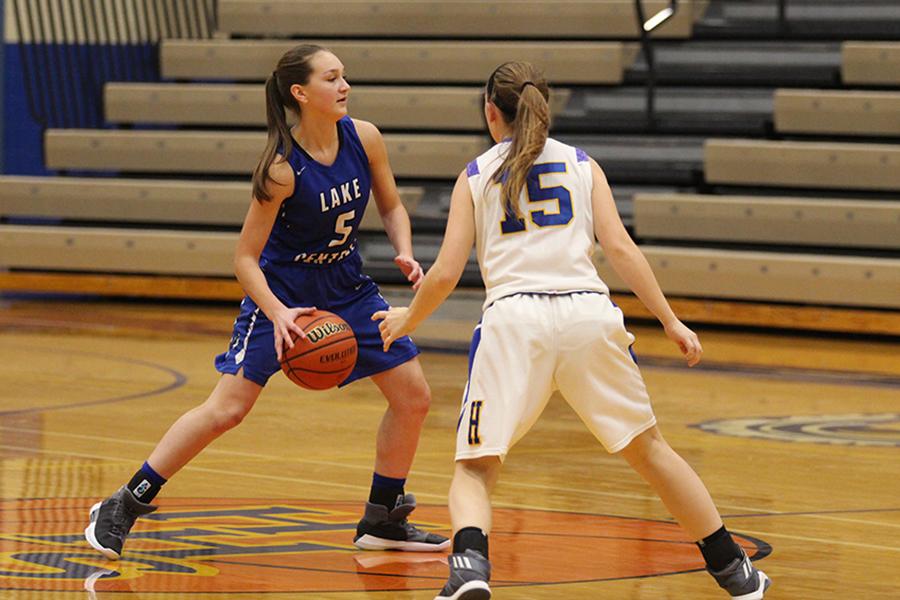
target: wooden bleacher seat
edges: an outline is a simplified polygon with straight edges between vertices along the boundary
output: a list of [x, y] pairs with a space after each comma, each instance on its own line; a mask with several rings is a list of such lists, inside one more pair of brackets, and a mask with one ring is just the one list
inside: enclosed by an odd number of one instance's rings
[[[769, 252], [747, 252], [642, 246], [666, 294], [676, 295], [874, 307], [896, 307], [896, 290], [900, 284], [900, 260], [892, 259], [790, 254]], [[230, 277], [236, 233], [222, 233], [67, 227], [42, 227], [3, 225], [0, 229], [0, 265], [14, 269], [167, 275], [184, 275], [208, 277]], [[625, 290], [624, 286], [600, 254], [596, 262], [601, 274], [614, 290]]]
[[[45, 133], [46, 166], [51, 169], [149, 173], [201, 173], [250, 175], [265, 145], [266, 135], [260, 132], [148, 131], [112, 130], [47, 129]], [[488, 139], [483, 135], [387, 134], [384, 137], [395, 175], [399, 177], [430, 178], [455, 178], [470, 159], [488, 149]]]
[[636, 235], [641, 239], [740, 242], [765, 244], [833, 246], [900, 250], [900, 201], [752, 196], [718, 196], [694, 194], [639, 194], [634, 195], [634, 222]]
[[[9, 217], [37, 219], [56, 219], [64, 221], [97, 221], [115, 223], [143, 223], [240, 227], [250, 203], [251, 185], [245, 182], [225, 182], [213, 181], [50, 177], [0, 176], [0, 217]], [[398, 190], [402, 201], [410, 215], [414, 217], [425, 195], [424, 189], [419, 186], [400, 186]], [[361, 224], [362, 231], [382, 231], [383, 227], [374, 203], [370, 202]]]
[[249, 183], [237, 182], [120, 179], [104, 178], [0, 176], [0, 217], [34, 218], [94, 221], [196, 224], [217, 225], [240, 225], [248, 208], [250, 193]]
[[224, 233], [102, 228], [1, 225], [0, 230], [0, 265], [5, 268], [90, 272], [139, 273], [203, 276], [231, 276], [233, 272], [233, 255], [238, 233]]
[[[508, 60], [526, 60], [541, 66], [552, 84], [617, 84], [623, 80], [625, 54], [621, 42], [504, 42], [329, 40], [311, 40], [329, 48], [339, 56], [347, 69], [347, 75], [350, 82], [465, 83], [482, 84], [497, 65]], [[167, 79], [207, 80], [222, 79], [261, 81], [268, 77], [280, 56], [299, 42], [267, 40], [209, 40], [203, 41], [163, 40], [160, 47], [160, 60], [162, 76]]]
[[756, 185], [775, 187], [797, 187], [896, 191], [900, 187], [900, 145], [876, 144], [857, 144], [822, 142], [795, 142], [752, 140], [707, 139], [704, 149], [705, 176], [707, 182], [715, 184]]
[[[667, 295], [724, 299], [759, 300], [767, 302], [791, 302], [826, 305], [897, 308], [897, 291], [900, 287], [900, 260], [896, 259], [789, 253], [736, 251], [694, 248], [681, 248], [642, 245], [641, 249], [647, 258], [663, 290]], [[595, 255], [599, 273], [615, 292], [628, 289], [601, 255]]]
[[[471, 37], [550, 38], [576, 38], [587, 39], [637, 37], [634, 0], [606, 0], [595, 2], [559, 0], [552, 2], [523, 2], [516, 0], [489, 0], [482, 2], [448, 2], [441, 0], [370, 1], [348, 0], [309, 1], [283, 0], [219, 0], [218, 24], [221, 31], [239, 35], [273, 37], [331, 36], [366, 37], [391, 37], [415, 35], [433, 37], [466, 35]], [[653, 35], [666, 38], [686, 38], [691, 35], [693, 0], [681, 0], [678, 12]], [[664, 0], [645, 1], [647, 16], [654, 14], [669, 4]], [[334, 18], [337, 10], [341, 18]]]
[[775, 127], [778, 132], [789, 133], [830, 134], [872, 136], [900, 136], [900, 92], [828, 90], [802, 90], [780, 89], [775, 91], [774, 102]]
[[[185, 125], [249, 126], [266, 127], [264, 90], [261, 84], [231, 84], [110, 83], [105, 86], [105, 112], [107, 121], [114, 123], [155, 123]], [[352, 88], [350, 103], [352, 117], [374, 122], [380, 129], [417, 129], [483, 131], [483, 89], [479, 87], [458, 87], [368, 86], [362, 85]], [[552, 90], [551, 109], [557, 112], [564, 107], [570, 95], [569, 89]]]
[[841, 69], [842, 79], [845, 84], [900, 86], [900, 42], [844, 42], [842, 46], [842, 65]]

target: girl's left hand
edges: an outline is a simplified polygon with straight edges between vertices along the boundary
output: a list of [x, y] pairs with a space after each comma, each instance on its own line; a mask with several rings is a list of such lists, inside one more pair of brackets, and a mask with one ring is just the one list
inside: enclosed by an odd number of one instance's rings
[[697, 334], [684, 325], [681, 321], [677, 320], [665, 327], [665, 333], [672, 341], [676, 343], [687, 361], [689, 367], [693, 367], [700, 362], [702, 356], [703, 350]]
[[388, 310], [375, 312], [371, 317], [373, 321], [381, 321], [379, 328], [383, 344], [383, 349], [386, 353], [394, 341], [409, 334], [412, 330], [407, 323], [407, 319], [408, 307], [393, 307]]
[[399, 267], [401, 271], [412, 284], [412, 290], [417, 290], [421, 284], [424, 274], [423, 270], [419, 263], [411, 256], [403, 255], [398, 255], [394, 260], [395, 264]]

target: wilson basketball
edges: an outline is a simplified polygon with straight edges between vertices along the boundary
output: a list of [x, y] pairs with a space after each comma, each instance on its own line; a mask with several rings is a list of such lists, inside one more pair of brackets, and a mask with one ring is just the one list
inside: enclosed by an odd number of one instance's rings
[[300, 338], [292, 333], [294, 347], [290, 348], [285, 345], [282, 357], [281, 368], [288, 378], [301, 387], [314, 390], [324, 390], [334, 387], [346, 379], [355, 367], [357, 356], [357, 341], [351, 328], [342, 318], [328, 311], [318, 310], [310, 314], [299, 316], [294, 322], [304, 331], [306, 338]]

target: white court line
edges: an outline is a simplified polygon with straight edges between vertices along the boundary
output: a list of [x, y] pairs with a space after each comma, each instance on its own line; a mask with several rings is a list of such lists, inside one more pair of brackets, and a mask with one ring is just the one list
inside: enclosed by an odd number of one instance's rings
[[781, 538], [806, 542], [813, 542], [830, 545], [838, 545], [862, 548], [874, 550], [883, 550], [896, 552], [900, 552], [900, 547], [886, 546], [846, 541], [841, 541], [818, 538], [788, 534], [777, 533], [773, 532], [740, 528], [740, 533], [745, 533], [764, 537]]
[[[188, 470], [238, 476], [252, 478], [320, 485], [369, 492], [369, 487], [360, 485], [346, 484], [275, 475], [266, 475], [257, 473], [200, 467], [189, 465], [181, 470]], [[36, 451], [43, 454], [95, 459], [106, 462], [129, 463], [134, 461], [127, 459], [111, 459], [107, 456], [68, 451], [60, 451], [37, 449]], [[21, 446], [5, 445], [0, 445], [0, 449], [9, 450], [28, 450], [35, 451], [35, 449]], [[440, 497], [435, 494], [420, 494], [424, 496]]]
[[[368, 491], [368, 487], [355, 485], [321, 481], [282, 476], [240, 472], [235, 471], [187, 466], [184, 470], [190, 470], [220, 474], [277, 481], [295, 482], [348, 489]], [[839, 546], [858, 547], [875, 550], [900, 551], [899, 547], [884, 546], [836, 540], [832, 540], [753, 530], [747, 530], [741, 527], [741, 531], [749, 534], [767, 536], [806, 542], [811, 541], [823, 544]], [[74, 452], [37, 449], [39, 453], [51, 455], [72, 456], [117, 462], [126, 462], [126, 459], [110, 459], [106, 456]], [[495, 506], [506, 508], [513, 508], [545, 511], [550, 512], [572, 512], [565, 509], [560, 509], [516, 503], [494, 502]], [[7, 450], [35, 450], [27, 447], [8, 445], [0, 445], [0, 449]], [[442, 500], [446, 499], [444, 495], [423, 493], [416, 496]]]
[[[504, 480], [503, 486], [558, 492], [566, 492], [579, 495], [628, 499], [644, 502], [649, 501], [662, 502], [656, 494], [645, 494], [614, 492], [529, 483]], [[0, 430], [35, 433], [95, 441], [101, 441], [119, 444], [129, 444], [148, 447], [155, 447], [156, 443], [133, 440], [64, 432], [56, 432], [33, 429], [6, 427], [0, 426]], [[894, 523], [818, 514], [790, 514], [796, 517], [879, 527], [900, 528], [900, 523]], [[372, 466], [348, 463], [292, 457], [291, 460], [299, 463], [357, 470], [371, 471]], [[210, 448], [201, 451], [205, 454], [219, 454], [279, 462], [284, 462], [284, 457], [278, 457], [256, 453]], [[791, 511], [776, 511], [769, 509], [730, 504], [716, 503], [716, 507], [721, 510], [735, 510], [777, 516], [787, 513], [804, 512], [803, 510]], [[415, 469], [409, 474], [417, 476], [452, 480], [452, 474], [436, 473]], [[206, 468], [188, 465], [192, 469], [201, 470]], [[363, 486], [347, 486], [359, 490]], [[311, 481], [289, 478], [290, 481]], [[338, 488], [348, 484], [333, 484]]]

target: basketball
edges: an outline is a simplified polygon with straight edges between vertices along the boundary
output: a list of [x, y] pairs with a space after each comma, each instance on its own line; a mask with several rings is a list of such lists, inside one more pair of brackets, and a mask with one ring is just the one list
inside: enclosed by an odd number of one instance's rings
[[285, 345], [282, 357], [281, 368], [290, 380], [303, 388], [315, 390], [325, 390], [336, 386], [346, 379], [355, 367], [357, 356], [357, 341], [351, 328], [342, 318], [328, 311], [317, 310], [311, 314], [298, 316], [295, 322], [306, 333], [306, 338], [300, 338], [292, 333], [293, 349]]

